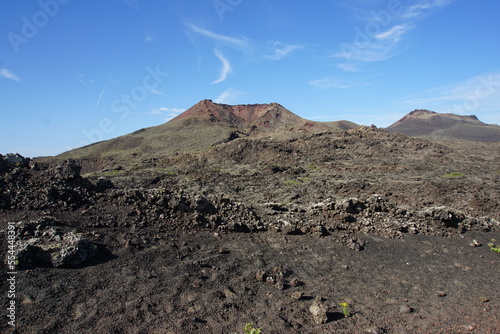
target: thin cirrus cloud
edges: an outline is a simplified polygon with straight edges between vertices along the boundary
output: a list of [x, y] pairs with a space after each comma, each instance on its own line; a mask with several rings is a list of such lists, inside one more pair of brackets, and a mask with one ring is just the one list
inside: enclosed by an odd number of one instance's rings
[[406, 9], [402, 16], [405, 19], [421, 16], [426, 14], [430, 9], [442, 7], [447, 6], [455, 0], [425, 0], [413, 5]]
[[149, 42], [153, 41], [153, 36], [146, 32], [145, 31], [143, 41], [145, 42]]
[[242, 95], [242, 92], [239, 91], [233, 88], [229, 88], [219, 95], [214, 101], [216, 103], [232, 103], [234, 100], [235, 99]]
[[[396, 13], [389, 15], [388, 21], [382, 21], [378, 18], [373, 16], [368, 20], [365, 20], [363, 26], [354, 28], [355, 34], [351, 43], [342, 43], [340, 46], [340, 51], [332, 55], [336, 58], [342, 58], [347, 61], [337, 65], [341, 70], [353, 72], [358, 71], [360, 66], [365, 63], [387, 60], [395, 55], [398, 47], [404, 39], [406, 34], [417, 27], [416, 22], [422, 19], [429, 14], [434, 9], [441, 8], [450, 4], [455, 0], [421, 0], [411, 5], [404, 7]], [[380, 27], [379, 31], [372, 27]]]
[[309, 81], [308, 84], [315, 87], [323, 89], [338, 88], [349, 88], [353, 86], [352, 84], [346, 82], [342, 82], [341, 80], [334, 78], [330, 77], [327, 77], [323, 78]]
[[21, 81], [19, 77], [17, 75], [5, 68], [0, 68], [0, 77], [1, 77], [15, 81], [19, 82]]
[[212, 84], [217, 84], [224, 81], [227, 77], [227, 76], [231, 71], [231, 65], [227, 58], [225, 58], [223, 54], [218, 50], [217, 49], [213, 51], [215, 55], [222, 63], [222, 67], [220, 71], [220, 75], [218, 79], [212, 82]]
[[188, 28], [192, 31], [196, 33], [200, 34], [213, 40], [219, 42], [235, 47], [244, 49], [249, 47], [248, 40], [243, 38], [238, 38], [224, 35], [220, 34], [214, 32], [197, 26], [193, 24], [187, 24]]
[[161, 116], [164, 120], [164, 121], [168, 121], [177, 116], [187, 110], [182, 108], [178, 108], [158, 107], [160, 108], [155, 108], [149, 111], [149, 115], [157, 116]]
[[449, 85], [440, 86], [405, 98], [398, 103], [403, 106], [424, 108], [443, 113], [468, 114], [478, 112], [498, 112], [498, 107], [500, 104], [500, 72], [490, 72], [470, 78], [461, 82], [450, 83]]
[[377, 40], [384, 41], [390, 41], [390, 43], [397, 43], [402, 37], [410, 28], [410, 26], [406, 24], [400, 24], [402, 25], [397, 25], [381, 33], [377, 34], [374, 36]]
[[292, 52], [298, 49], [302, 48], [302, 46], [300, 45], [289, 45], [283, 44], [279, 42], [274, 42], [273, 44], [275, 48], [274, 49], [274, 54], [270, 55], [265, 55], [264, 57], [268, 59], [276, 61], [280, 60], [284, 58]]
[[163, 92], [155, 89], [150, 89], [149, 92], [153, 93], [151, 94], [159, 95], [163, 94]]

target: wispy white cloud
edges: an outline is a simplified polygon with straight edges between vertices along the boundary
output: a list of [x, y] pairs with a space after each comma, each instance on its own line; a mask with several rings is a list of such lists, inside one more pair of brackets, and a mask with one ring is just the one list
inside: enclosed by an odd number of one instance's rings
[[233, 46], [239, 48], [249, 48], [248, 40], [244, 38], [238, 38], [224, 35], [220, 34], [214, 32], [197, 26], [193, 24], [186, 24], [192, 31], [219, 42]]
[[263, 57], [273, 60], [277, 61], [282, 59], [292, 52], [298, 49], [299, 49], [303, 47], [300, 45], [289, 45], [278, 42], [273, 42], [274, 48], [274, 54], [270, 55], [266, 55]]
[[164, 93], [160, 91], [155, 89], [150, 89], [149, 92], [151, 92], [153, 94], [160, 95]]
[[387, 10], [387, 16], [382, 19], [376, 15], [371, 15], [363, 21], [363, 25], [354, 29], [355, 34], [351, 43], [342, 43], [340, 46], [340, 52], [333, 53], [333, 57], [346, 59], [345, 63], [338, 64], [339, 68], [348, 71], [358, 70], [361, 64], [386, 60], [396, 55], [399, 47], [404, 38], [409, 32], [417, 27], [417, 22], [421, 20], [435, 9], [444, 7], [452, 3], [455, 0], [417, 0], [411, 5], [406, 5], [400, 4], [402, 8], [400, 10], [391, 13]]
[[150, 110], [147, 114], [155, 116], [160, 116], [165, 121], [167, 121], [177, 116], [187, 110], [182, 108], [178, 108], [158, 107], [160, 108], [155, 108]]
[[431, 9], [437, 8], [444, 7], [448, 5], [455, 0], [422, 0], [407, 8], [402, 15], [402, 19], [408, 19], [427, 14]]
[[19, 82], [21, 81], [19, 77], [18, 76], [7, 69], [5, 68], [0, 68], [0, 77], [1, 77], [12, 80]]
[[347, 81], [332, 77], [324, 77], [326, 78], [317, 79], [309, 81], [308, 84], [315, 87], [322, 89], [327, 89], [338, 88], [342, 89], [369, 85], [369, 83], [358, 84], [356, 83]]
[[354, 72], [359, 71], [361, 64], [359, 63], [365, 63], [381, 61], [386, 60], [390, 58], [394, 55], [395, 44], [390, 45], [381, 43], [369, 43], [363, 49], [353, 48], [344, 48], [341, 52], [334, 55], [336, 57], [340, 58], [344, 58], [348, 61], [345, 63], [343, 63], [336, 65], [340, 68], [350, 72]]
[[386, 41], [388, 40], [392, 42], [393, 43], [397, 43], [405, 33], [409, 30], [409, 26], [405, 24], [400, 24], [402, 25], [396, 25], [385, 31], [375, 35], [374, 37], [378, 40], [382, 41]]
[[493, 72], [473, 77], [467, 80], [433, 88], [429, 90], [403, 98], [399, 103], [403, 107], [408, 109], [423, 108], [445, 113], [466, 114], [481, 112], [500, 112], [500, 72]]
[[323, 89], [336, 88], [348, 88], [352, 86], [335, 78], [329, 77], [324, 77], [326, 78], [317, 79], [309, 81], [308, 84], [315, 87]]
[[145, 31], [143, 41], [145, 42], [149, 42], [153, 41], [153, 36], [146, 32]]
[[344, 71], [349, 72], [357, 72], [359, 71], [359, 67], [358, 66], [353, 64], [354, 63], [339, 63], [341, 64], [337, 64], [337, 67]]
[[77, 75], [77, 80], [83, 85], [87, 87], [90, 87], [88, 86], [96, 81], [92, 79], [85, 79], [86, 75], [86, 74], [81, 73]]
[[213, 84], [217, 84], [225, 80], [227, 76], [231, 71], [231, 65], [230, 63], [218, 49], [214, 50], [214, 53], [216, 56], [222, 62], [222, 66], [220, 75], [218, 79], [211, 83]]
[[235, 99], [242, 95], [243, 93], [233, 88], [229, 88], [219, 95], [214, 101], [216, 103], [232, 103], [234, 100]]

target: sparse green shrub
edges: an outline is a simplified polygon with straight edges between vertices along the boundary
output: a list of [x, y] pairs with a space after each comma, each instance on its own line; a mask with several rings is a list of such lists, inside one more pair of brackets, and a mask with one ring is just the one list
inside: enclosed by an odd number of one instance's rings
[[118, 176], [123, 174], [126, 172], [123, 170], [113, 170], [111, 171], [106, 171], [101, 173], [101, 176], [109, 177]]
[[284, 184], [289, 185], [299, 185], [301, 184], [300, 181], [294, 180], [288, 180], [284, 181]]
[[500, 246], [498, 247], [496, 247], [495, 243], [495, 239], [492, 239], [490, 243], [489, 241], [488, 244], [487, 244], [490, 249], [491, 250], [497, 253], [500, 253]]
[[244, 328], [244, 334], [261, 334], [261, 328], [254, 328], [252, 323], [247, 323]]
[[306, 169], [312, 170], [316, 170], [318, 167], [312, 164], [311, 164], [307, 166], [306, 165]]
[[441, 176], [441, 177], [446, 178], [461, 178], [465, 177], [465, 174], [464, 174], [460, 172], [453, 172], [446, 174]]
[[349, 304], [344, 302], [342, 303], [340, 303], [340, 304], [344, 317], [349, 317], [351, 316]]

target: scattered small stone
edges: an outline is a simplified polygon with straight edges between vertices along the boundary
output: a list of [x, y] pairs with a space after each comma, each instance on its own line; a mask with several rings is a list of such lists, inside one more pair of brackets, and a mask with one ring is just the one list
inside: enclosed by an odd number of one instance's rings
[[381, 334], [385, 333], [385, 330], [382, 328], [377, 326], [373, 326], [366, 329], [366, 333], [373, 334]]
[[436, 291], [437, 296], [440, 297], [444, 297], [448, 295], [443, 291]]
[[399, 312], [402, 314], [407, 314], [413, 312], [413, 309], [408, 306], [409, 305], [404, 304], [400, 306]]
[[258, 270], [255, 277], [256, 277], [257, 281], [262, 282], [266, 281], [267, 275], [265, 271], [263, 270]]
[[474, 247], [478, 247], [482, 246], [482, 244], [476, 240], [474, 238], [470, 244], [470, 246]]
[[328, 320], [327, 313], [327, 309], [325, 305], [321, 303], [316, 299], [310, 307], [309, 310], [312, 315], [313, 319], [316, 324], [325, 324]]
[[276, 285], [275, 285], [278, 290], [284, 290], [284, 283], [282, 281], [278, 280], [276, 283]]
[[491, 300], [489, 298], [485, 297], [480, 297], [480, 302], [485, 303], [489, 302]]
[[237, 300], [237, 295], [231, 288], [227, 287], [223, 290], [223, 293], [227, 300], [233, 301]]
[[218, 252], [221, 254], [229, 254], [229, 251], [226, 249], [222, 247], [220, 248], [219, 248]]
[[301, 283], [297, 278], [296, 278], [294, 278], [289, 281], [291, 282], [289, 282], [292, 287], [296, 287], [302, 284]]
[[269, 277], [266, 277], [265, 281], [267, 282], [265, 283], [271, 284], [275, 284], [276, 282], [275, 278], [271, 276], [267, 276]]
[[194, 322], [199, 323], [206, 323], [206, 321], [200, 318], [196, 317], [194, 317], [193, 320]]
[[291, 298], [295, 300], [301, 300], [303, 297], [304, 293], [300, 291], [294, 291], [296, 292], [292, 293]]
[[328, 231], [327, 230], [324, 226], [318, 225], [313, 230], [313, 234], [319, 237], [322, 237], [328, 235]]

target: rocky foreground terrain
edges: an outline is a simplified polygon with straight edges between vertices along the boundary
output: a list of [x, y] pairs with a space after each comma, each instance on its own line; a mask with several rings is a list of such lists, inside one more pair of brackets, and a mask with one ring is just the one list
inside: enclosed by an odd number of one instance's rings
[[[202, 150], [140, 155], [126, 150], [116, 155], [97, 154], [32, 160], [16, 155], [0, 156], [0, 222], [3, 250], [8, 250], [9, 236], [15, 233], [15, 328], [9, 325], [6, 311], [12, 298], [2, 298], [2, 333], [242, 333], [246, 322], [262, 329], [262, 333], [497, 333], [500, 326], [500, 292], [498, 286], [500, 255], [494, 251], [500, 242], [500, 149], [497, 143], [457, 142], [446, 145], [366, 126], [348, 130], [324, 128], [310, 132], [301, 118], [298, 133], [284, 135], [262, 131], [260, 135], [250, 135], [262, 126], [268, 126], [272, 119], [245, 129], [231, 116], [238, 128], [228, 140], [219, 140]], [[1, 291], [9, 291], [9, 266], [2, 266]], [[292, 126], [289, 118], [279, 126]], [[213, 116], [203, 116], [214, 123]]]

